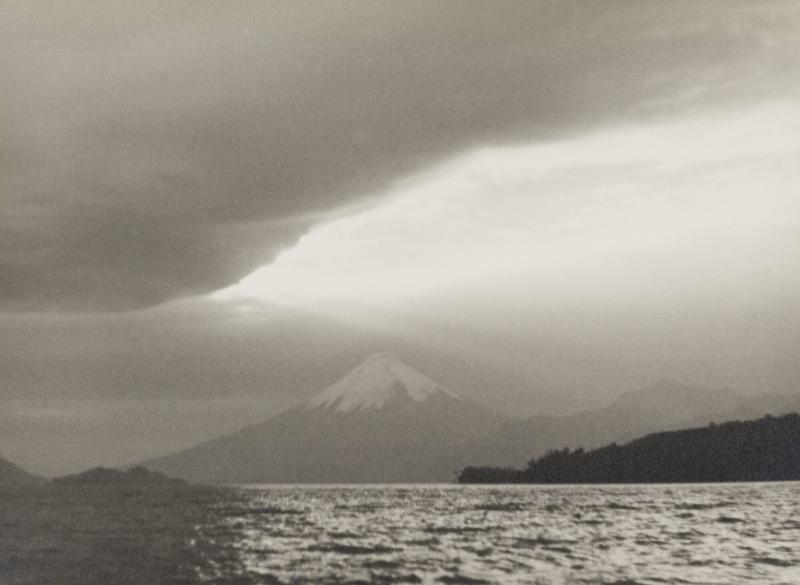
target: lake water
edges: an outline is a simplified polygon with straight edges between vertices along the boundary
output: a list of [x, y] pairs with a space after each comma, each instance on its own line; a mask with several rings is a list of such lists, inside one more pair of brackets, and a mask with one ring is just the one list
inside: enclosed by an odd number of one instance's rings
[[185, 492], [94, 489], [59, 489], [0, 494], [0, 582], [4, 585], [187, 585], [191, 584], [240, 585], [290, 583], [582, 584], [662, 584], [667, 583], [760, 584], [800, 584], [800, 483], [773, 484], [634, 486], [368, 486], [318, 487], [262, 486]]

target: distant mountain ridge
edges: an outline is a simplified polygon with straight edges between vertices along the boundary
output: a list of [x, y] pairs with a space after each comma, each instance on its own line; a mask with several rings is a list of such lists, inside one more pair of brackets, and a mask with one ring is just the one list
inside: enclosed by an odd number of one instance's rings
[[28, 472], [4, 458], [0, 455], [0, 488], [7, 487], [22, 487], [38, 485], [46, 483], [44, 479]]
[[471, 445], [474, 465], [523, 466], [532, 458], [552, 448], [591, 448], [614, 442], [625, 442], [653, 432], [674, 430], [736, 419], [751, 419], [769, 414], [778, 415], [800, 410], [800, 395], [765, 395], [745, 397], [726, 388], [716, 389], [688, 386], [667, 379], [642, 389], [624, 393], [605, 408], [566, 416], [538, 416], [511, 420], [492, 436]]
[[525, 469], [467, 467], [460, 473], [460, 483], [664, 483], [687, 482], [774, 481], [800, 480], [800, 415], [794, 413], [778, 417], [769, 416], [753, 421], [738, 421], [692, 429], [651, 434], [621, 446], [612, 444], [591, 451], [562, 449], [553, 451], [530, 462]]

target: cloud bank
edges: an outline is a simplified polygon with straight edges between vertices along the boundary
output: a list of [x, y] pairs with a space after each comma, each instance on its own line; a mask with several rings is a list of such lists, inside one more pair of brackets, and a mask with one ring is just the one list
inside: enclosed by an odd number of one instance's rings
[[793, 64], [798, 50], [798, 10], [794, 2], [565, 3], [561, 2], [504, 3], [490, 8], [483, 2], [265, 3], [135, 2], [123, 7], [88, 1], [35, 3], [8, 1], [0, 4], [0, 73], [8, 89], [0, 100], [3, 141], [0, 151], [0, 309], [7, 311], [110, 311], [135, 309], [224, 288], [273, 258], [324, 216], [349, 205], [369, 205], [399, 179], [461, 152], [488, 145], [531, 142], [576, 135], [597, 127], [730, 103], [745, 103], [788, 91], [785, 70]]

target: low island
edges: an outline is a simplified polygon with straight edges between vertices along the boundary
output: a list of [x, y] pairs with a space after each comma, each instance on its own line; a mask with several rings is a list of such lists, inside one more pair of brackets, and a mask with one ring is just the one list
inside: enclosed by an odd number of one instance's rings
[[126, 470], [96, 467], [81, 473], [56, 478], [52, 480], [53, 485], [76, 486], [141, 487], [150, 488], [177, 487], [185, 487], [190, 484], [181, 479], [171, 478], [161, 473], [149, 470], [141, 465]]

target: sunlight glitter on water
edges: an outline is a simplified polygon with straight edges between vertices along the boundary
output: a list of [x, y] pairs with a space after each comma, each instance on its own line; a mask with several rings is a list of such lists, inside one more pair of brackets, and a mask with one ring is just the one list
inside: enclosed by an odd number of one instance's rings
[[800, 583], [800, 504], [800, 484], [782, 484], [647, 486], [478, 487], [472, 486], [251, 486], [239, 489], [235, 501], [219, 503], [209, 524], [199, 528], [199, 539], [214, 539], [206, 553], [215, 568], [206, 580], [224, 584], [235, 573], [256, 583], [499, 583], [506, 584], [629, 583]]

